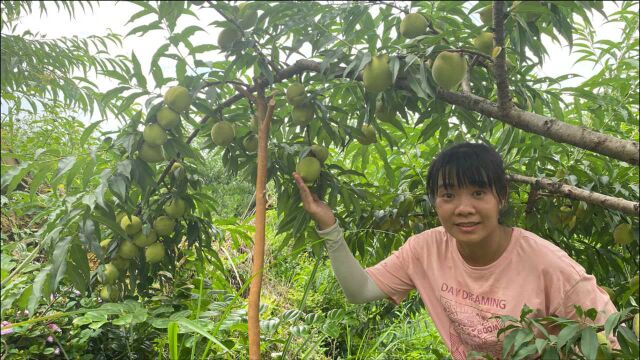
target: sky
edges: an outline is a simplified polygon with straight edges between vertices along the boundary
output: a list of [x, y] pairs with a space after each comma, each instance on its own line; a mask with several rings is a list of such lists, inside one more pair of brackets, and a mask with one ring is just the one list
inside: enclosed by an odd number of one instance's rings
[[[134, 24], [126, 24], [130, 16], [140, 10], [140, 6], [127, 2], [100, 1], [95, 7], [93, 12], [77, 12], [75, 19], [70, 19], [66, 12], [56, 10], [55, 6], [48, 6], [48, 15], [41, 17], [38, 10], [20, 20], [17, 30], [18, 33], [28, 29], [51, 38], [75, 36], [84, 37], [91, 35], [105, 35], [111, 31], [123, 35], [135, 26], [153, 21], [150, 15], [137, 20]], [[570, 53], [569, 48], [566, 44], [556, 44], [547, 38], [542, 39], [551, 57], [537, 71], [540, 76], [554, 77], [572, 72], [587, 78], [601, 69], [589, 63], [574, 64], [581, 54]], [[133, 50], [139, 59], [144, 73], [148, 74], [151, 58], [158, 47], [166, 41], [164, 32], [152, 31], [142, 37], [132, 36], [124, 39], [122, 48], [113, 48], [111, 55], [120, 54], [129, 56]], [[218, 35], [217, 30], [207, 25], [213, 21], [223, 19], [214, 10], [203, 7], [190, 7], [198, 15], [199, 20], [189, 17], [182, 17], [177, 28], [192, 24], [199, 25], [210, 33], [197, 32], [191, 39], [194, 44], [215, 43]], [[598, 39], [618, 40], [622, 31], [611, 24], [606, 24], [604, 18], [599, 14], [594, 12], [592, 20], [595, 29], [600, 29], [597, 33]], [[105, 91], [116, 86], [116, 82], [107, 78], [94, 79], [101, 90]], [[114, 118], [110, 118], [100, 127], [104, 130], [116, 130], [121, 124]], [[564, 81], [563, 86], [577, 86], [583, 79], [578, 77]], [[173, 64], [167, 61], [166, 65], [161, 62], [165, 74], [174, 73]], [[604, 10], [608, 13], [613, 12], [617, 6], [612, 2], [605, 2]], [[87, 123], [100, 119], [97, 112], [91, 117], [87, 115], [80, 118]], [[152, 86], [154, 80], [148, 76]]]

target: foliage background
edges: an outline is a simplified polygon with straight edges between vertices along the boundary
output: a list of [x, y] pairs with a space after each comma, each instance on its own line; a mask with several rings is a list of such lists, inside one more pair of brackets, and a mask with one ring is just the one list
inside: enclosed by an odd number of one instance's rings
[[[638, 202], [638, 167], [521, 131], [501, 122], [433, 98], [434, 84], [423, 62], [447, 47], [472, 47], [473, 36], [482, 30], [475, 11], [488, 2], [471, 3], [461, 7], [456, 2], [425, 2], [411, 6], [429, 16], [439, 34], [412, 41], [395, 38], [395, 29], [407, 4], [331, 3], [289, 3], [259, 4], [259, 24], [222, 59], [213, 40], [195, 42], [195, 35], [225, 25], [221, 19], [199, 26], [189, 24], [201, 8], [185, 2], [136, 3], [138, 10], [131, 18], [131, 32], [73, 38], [50, 39], [15, 28], [23, 15], [39, 9], [28, 2], [4, 2], [2, 13], [2, 158], [15, 158], [19, 164], [2, 164], [2, 320], [16, 324], [14, 333], [2, 337], [3, 355], [15, 358], [22, 356], [105, 356], [206, 358], [226, 346], [233, 350], [220, 358], [246, 355], [246, 286], [249, 280], [254, 160], [237, 142], [225, 150], [213, 147], [207, 135], [214, 122], [197, 123], [203, 116], [235, 122], [240, 137], [250, 132], [252, 109], [245, 100], [217, 112], [213, 109], [236, 92], [226, 81], [236, 79], [252, 84], [254, 74], [271, 80], [277, 70], [268, 63], [291, 64], [299, 58], [311, 58], [326, 65], [324, 72], [299, 75], [318, 109], [318, 121], [306, 130], [286, 126], [291, 109], [280, 97], [270, 138], [269, 238], [263, 318], [263, 354], [276, 356], [285, 351], [314, 358], [428, 357], [441, 359], [447, 351], [415, 294], [399, 308], [383, 303], [347, 305], [313, 236], [311, 224], [302, 211], [290, 176], [296, 161], [312, 141], [331, 147], [330, 159], [318, 185], [346, 230], [348, 243], [363, 265], [376, 264], [413, 233], [438, 225], [424, 192], [424, 175], [432, 157], [452, 143], [467, 140], [491, 142], [504, 157], [510, 173], [549, 179]], [[518, 67], [508, 78], [518, 107], [623, 139], [638, 139], [638, 2], [622, 2], [607, 18], [622, 28], [621, 41], [598, 40], [588, 14], [600, 10], [595, 2], [564, 2], [545, 8], [545, 20], [533, 25], [516, 14], [507, 21], [513, 32], [507, 57]], [[150, 269], [140, 268], [122, 304], [100, 304], [93, 295], [97, 289], [95, 268], [101, 259], [99, 240], [118, 234], [113, 220], [118, 209], [132, 213], [139, 201], [149, 205], [142, 214], [152, 220], [168, 193], [155, 197], [150, 189], [163, 167], [145, 167], [134, 159], [143, 122], [153, 118], [165, 90], [178, 82], [197, 94], [193, 109], [166, 150], [169, 155], [184, 154], [188, 178], [187, 192], [196, 211], [182, 225], [186, 240], [174, 237], [170, 260], [157, 269], [157, 278], [148, 277]], [[524, 215], [530, 187], [513, 183], [508, 223], [536, 232], [561, 247], [615, 293], [617, 308], [636, 308], [632, 278], [638, 271], [638, 218], [562, 198], [545, 195], [537, 201], [533, 214]], [[374, 119], [375, 99], [352, 79], [367, 62], [372, 50], [397, 54], [398, 72], [411, 80], [412, 91], [384, 92], [383, 100], [403, 105], [396, 123], [388, 124]], [[544, 77], [531, 72], [545, 61], [557, 61], [542, 45], [540, 33], [570, 43], [582, 62], [602, 66], [601, 70], [573, 87], [559, 83], [574, 76]], [[149, 63], [141, 62], [140, 54], [117, 54], [124, 38], [143, 38], [151, 32], [161, 32], [167, 40], [156, 47]], [[470, 76], [472, 93], [496, 101], [493, 79], [485, 69], [476, 65]], [[634, 242], [625, 248], [613, 245], [612, 229], [622, 221], [634, 224]], [[375, 124], [380, 142], [367, 148], [352, 140], [364, 122]], [[60, 6], [76, 17], [97, 2], [57, 2], [42, 7]], [[204, 5], [233, 18], [237, 11], [230, 3]], [[412, 196], [416, 205], [409, 214], [398, 214], [402, 196]], [[558, 221], [560, 207], [567, 206], [575, 217], [573, 226]], [[107, 77], [118, 84], [103, 90], [94, 77]], [[183, 139], [195, 128], [201, 132], [190, 146]], [[98, 114], [98, 120], [85, 125], [86, 114]], [[123, 125], [118, 130], [103, 126], [115, 120]], [[332, 79], [332, 74], [343, 74], [347, 67], [347, 79]], [[45, 325], [54, 320], [61, 333]], [[284, 90], [287, 84], [273, 84], [274, 89]]]

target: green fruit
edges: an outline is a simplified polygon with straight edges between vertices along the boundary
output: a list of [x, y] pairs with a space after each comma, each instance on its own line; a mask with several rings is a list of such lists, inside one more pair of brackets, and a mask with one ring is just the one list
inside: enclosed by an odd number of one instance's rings
[[186, 209], [186, 205], [185, 201], [176, 197], [172, 199], [166, 204], [165, 204], [163, 208], [167, 215], [175, 219], [182, 217], [184, 214]]
[[633, 233], [631, 224], [627, 223], [621, 223], [616, 226], [613, 233], [614, 240], [615, 244], [620, 245], [627, 245], [631, 243], [633, 239]]
[[292, 113], [292, 124], [297, 125], [304, 126], [309, 124], [314, 118], [315, 112], [314, 106], [311, 104], [305, 104], [300, 106], [293, 108]]
[[156, 119], [159, 125], [166, 130], [172, 129], [179, 123], [180, 119], [180, 115], [167, 106], [163, 106], [156, 114]]
[[119, 271], [116, 266], [115, 266], [111, 264], [107, 264], [104, 266], [103, 273], [103, 283], [106, 284], [112, 284], [116, 281], [119, 276]]
[[477, 49], [481, 52], [488, 55], [492, 55], [493, 45], [493, 33], [489, 32], [482, 32], [479, 36], [474, 39], [474, 44]]
[[155, 163], [160, 162], [164, 160], [164, 155], [161, 146], [152, 146], [146, 143], [143, 143], [139, 151], [139, 158], [148, 163]]
[[489, 5], [481, 10], [480, 13], [480, 17], [483, 24], [487, 26], [492, 26], [493, 24], [493, 10], [492, 5]]
[[100, 297], [103, 301], [108, 302], [116, 302], [120, 295], [120, 293], [119, 289], [115, 286], [107, 285], [102, 288], [100, 292]]
[[376, 110], [375, 115], [378, 120], [385, 122], [390, 122], [394, 120], [396, 116], [396, 110], [391, 108], [387, 108], [384, 103], [383, 101], [379, 100], [376, 104]]
[[190, 107], [192, 100], [187, 89], [181, 86], [174, 86], [167, 91], [164, 96], [164, 103], [170, 108], [176, 112], [181, 113], [185, 111]]
[[424, 16], [420, 14], [416, 13], [410, 13], [404, 17], [400, 24], [400, 33], [403, 37], [411, 39], [426, 34], [428, 23]]
[[139, 217], [135, 216], [126, 216], [124, 217], [123, 217], [120, 223], [121, 228], [125, 231], [127, 235], [132, 235], [136, 234], [141, 231], [142, 227], [142, 223]]
[[307, 185], [313, 184], [320, 174], [321, 170], [321, 165], [319, 160], [313, 157], [306, 157], [299, 161], [296, 167], [296, 171], [301, 177]]
[[315, 144], [311, 146], [311, 153], [322, 163], [328, 158], [329, 154], [329, 153], [328, 149], [321, 145], [320, 145]]
[[248, 153], [254, 153], [257, 151], [258, 147], [258, 137], [254, 134], [249, 134], [243, 141], [243, 146]]
[[235, 136], [235, 130], [233, 126], [230, 122], [226, 121], [220, 121], [213, 126], [211, 130], [211, 137], [214, 144], [219, 146], [224, 147], [228, 146], [233, 140]]
[[111, 261], [110, 264], [111, 264], [117, 268], [118, 270], [122, 271], [126, 270], [129, 265], [129, 260], [118, 257], [114, 257]]
[[143, 138], [146, 143], [152, 146], [158, 147], [165, 144], [168, 138], [166, 131], [159, 125], [155, 123], [146, 126], [143, 132]]
[[239, 10], [239, 19], [238, 23], [243, 30], [247, 30], [256, 25], [258, 18], [258, 14], [256, 9], [252, 7], [248, 6], [247, 7], [248, 3], [243, 3], [238, 6]]
[[615, 298], [615, 292], [610, 288], [605, 286], [601, 286], [602, 289], [608, 294], [609, 298], [613, 301]]
[[176, 225], [175, 221], [171, 218], [167, 216], [160, 216], [153, 222], [153, 228], [156, 232], [157, 236], [167, 236], [173, 233], [175, 225]]
[[148, 246], [153, 243], [157, 240], [157, 235], [155, 231], [154, 230], [150, 230], [150, 232], [146, 235], [142, 231], [137, 234], [133, 239], [133, 243], [137, 246], [141, 248]]
[[380, 92], [392, 85], [392, 73], [389, 64], [389, 59], [387, 55], [379, 55], [372, 58], [370, 63], [365, 66], [363, 73], [363, 79], [365, 90], [376, 93]]
[[169, 172], [171, 179], [175, 181], [179, 176], [179, 178], [183, 178], [187, 175], [186, 174], [185, 170], [182, 164], [178, 162], [174, 162]]
[[367, 145], [372, 144], [377, 142], [376, 133], [375, 128], [368, 124], [366, 124], [362, 126], [361, 130], [363, 134], [364, 135], [360, 137], [357, 137], [357, 141], [363, 145]]
[[120, 245], [118, 249], [117, 255], [121, 258], [129, 260], [134, 258], [137, 257], [138, 253], [138, 249], [132, 241], [128, 240], [124, 240]]
[[126, 213], [121, 211], [116, 214], [116, 223], [119, 224], [120, 224], [120, 223], [122, 219], [126, 214]]
[[633, 319], [633, 330], [637, 337], [640, 338], [640, 318], [639, 314], [636, 314]]
[[240, 31], [233, 27], [223, 28], [218, 37], [218, 45], [222, 51], [228, 51], [233, 48], [233, 43], [241, 39], [242, 33], [241, 35]]
[[286, 93], [286, 97], [288, 102], [295, 107], [302, 105], [306, 99], [306, 94], [304, 85], [298, 82], [295, 82], [288, 86]]
[[458, 53], [443, 51], [436, 58], [433, 64], [432, 70], [432, 74], [435, 81], [439, 86], [446, 90], [454, 90], [460, 83], [466, 74], [467, 68], [467, 64], [464, 56]]
[[[611, 345], [604, 332], [605, 331], [602, 331], [597, 333], [597, 338], [599, 345], [596, 356], [596, 360], [600, 360], [600, 359], [604, 360], [609, 358], [607, 354], [609, 354], [611, 350]], [[609, 351], [604, 352], [603, 348], [605, 348]]]
[[573, 211], [571, 207], [567, 206], [561, 206], [560, 209], [560, 219], [563, 224], [568, 224], [572, 218], [573, 214]]
[[165, 254], [165, 248], [164, 246], [160, 241], [149, 246], [145, 249], [145, 257], [147, 262], [151, 264], [159, 262], [164, 258]]
[[640, 285], [640, 276], [638, 275], [636, 275], [629, 281], [629, 285], [631, 289], [633, 289], [638, 290], [638, 289]]

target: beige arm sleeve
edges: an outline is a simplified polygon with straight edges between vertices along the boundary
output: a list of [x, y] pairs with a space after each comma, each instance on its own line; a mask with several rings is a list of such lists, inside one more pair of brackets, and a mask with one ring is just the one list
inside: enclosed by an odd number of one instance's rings
[[388, 297], [375, 283], [355, 258], [351, 252], [343, 236], [343, 232], [337, 221], [334, 225], [322, 231], [317, 231], [321, 238], [323, 238], [331, 263], [334, 273], [348, 301], [355, 304], [360, 304], [381, 299], [385, 299]]

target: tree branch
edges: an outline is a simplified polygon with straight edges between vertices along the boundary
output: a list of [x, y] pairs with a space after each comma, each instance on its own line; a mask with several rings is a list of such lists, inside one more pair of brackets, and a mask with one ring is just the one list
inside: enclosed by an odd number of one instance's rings
[[493, 17], [494, 39], [494, 48], [499, 48], [500, 50], [495, 60], [495, 70], [494, 72], [496, 80], [498, 104], [499, 111], [508, 112], [512, 106], [509, 91], [509, 87], [507, 78], [506, 61], [506, 52], [504, 49], [504, 19], [505, 15], [504, 10], [504, 1], [493, 1]]
[[[451, 104], [457, 105], [504, 122], [527, 132], [534, 133], [558, 142], [568, 144], [634, 165], [638, 165], [640, 161], [640, 147], [638, 142], [620, 139], [579, 126], [568, 124], [553, 118], [521, 110], [514, 107], [507, 113], [501, 112], [496, 104], [488, 100], [472, 94], [461, 94], [438, 89], [438, 97]], [[403, 87], [408, 89], [408, 84]]]
[[637, 216], [640, 208], [640, 203], [618, 198], [589, 191], [572, 186], [556, 182], [546, 179], [541, 179], [515, 174], [507, 175], [508, 181], [513, 181], [530, 184], [535, 188], [540, 188], [561, 196], [576, 200], [581, 200], [589, 203], [598, 205], [612, 210], [619, 211], [628, 215]]

